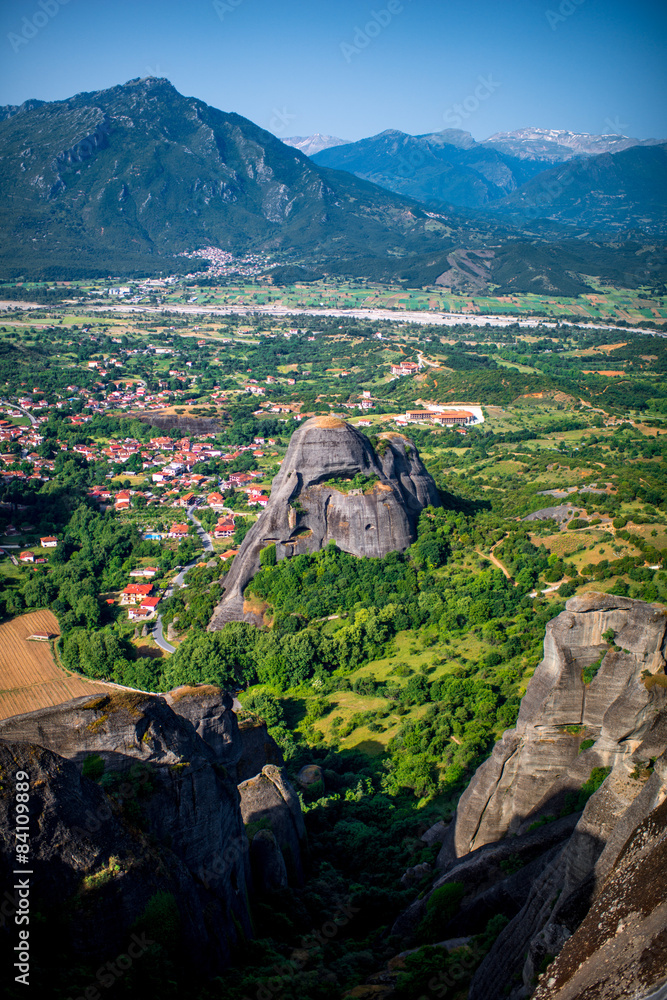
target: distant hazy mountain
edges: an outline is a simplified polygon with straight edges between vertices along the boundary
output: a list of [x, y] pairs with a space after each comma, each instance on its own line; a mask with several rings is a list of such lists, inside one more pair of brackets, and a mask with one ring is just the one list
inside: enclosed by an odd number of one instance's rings
[[619, 152], [631, 147], [656, 145], [665, 140], [652, 139], [641, 140], [620, 135], [598, 135], [575, 133], [563, 130], [549, 130], [532, 127], [512, 131], [496, 133], [480, 144], [494, 148], [508, 155], [524, 159], [555, 163], [564, 162], [574, 157], [590, 156], [610, 152]]
[[395, 130], [388, 130], [373, 137], [322, 151], [313, 157], [314, 163], [349, 172], [395, 192], [434, 206], [452, 205], [471, 208], [485, 207], [509, 194], [541, 170], [551, 166], [551, 160], [542, 162], [513, 156], [476, 142], [469, 133], [457, 130], [414, 136]]
[[322, 150], [347, 144], [350, 141], [331, 136], [317, 133], [307, 137], [296, 136], [283, 139], [283, 142], [291, 147], [299, 149], [304, 155], [312, 156]]
[[659, 235], [667, 231], [664, 205], [667, 176], [664, 165], [663, 144], [653, 139], [642, 141], [622, 136], [594, 136], [563, 131], [528, 128], [496, 135], [478, 144], [467, 131], [453, 130], [414, 136], [390, 129], [371, 138], [322, 151], [313, 157], [314, 163], [347, 171], [397, 193], [415, 199], [438, 211], [450, 205], [472, 209], [488, 209], [512, 215], [517, 219], [538, 218], [612, 231], [637, 228]]
[[664, 237], [667, 233], [667, 143], [636, 146], [618, 152], [571, 160], [539, 174], [497, 205], [500, 211], [513, 213], [520, 220], [531, 217], [540, 218], [613, 232], [623, 232], [633, 228]]

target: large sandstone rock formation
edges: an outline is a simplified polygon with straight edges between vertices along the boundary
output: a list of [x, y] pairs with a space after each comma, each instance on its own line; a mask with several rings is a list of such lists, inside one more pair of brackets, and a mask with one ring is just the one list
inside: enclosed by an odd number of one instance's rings
[[[566, 611], [548, 623], [544, 643], [544, 656], [528, 686], [514, 730], [508, 730], [496, 745], [490, 758], [480, 767], [461, 798], [456, 817], [440, 855], [441, 864], [509, 834], [521, 833], [540, 817], [560, 812], [568, 792], [580, 789], [594, 767], [612, 766], [635, 750], [651, 724], [656, 711], [666, 703], [667, 690], [658, 683], [664, 675], [664, 652], [667, 618], [663, 611], [642, 602], [604, 594], [587, 594], [567, 601]], [[600, 667], [590, 683], [585, 683], [583, 670], [601, 659]], [[582, 743], [593, 740], [591, 748], [581, 752]]]
[[[661, 874], [667, 840], [667, 616], [662, 609], [637, 601], [601, 594], [588, 594], [569, 600], [564, 612], [547, 625], [543, 659], [529, 684], [515, 729], [508, 731], [476, 773], [461, 800], [438, 857], [439, 874], [430, 892], [450, 882], [463, 883], [466, 892], [459, 912], [445, 929], [445, 936], [479, 933], [495, 912], [511, 919], [474, 975], [469, 1000], [524, 1000], [535, 992], [535, 1000], [612, 1000], [623, 995], [641, 1000], [667, 982], [665, 918], [667, 914], [667, 882]], [[401, 915], [393, 930], [414, 943], [430, 891]], [[603, 782], [582, 808], [577, 795], [597, 768]], [[593, 680], [583, 670], [600, 661]]]
[[[232, 708], [232, 697], [215, 686], [181, 687], [163, 697], [119, 689], [107, 695], [77, 698], [69, 703], [0, 721], [0, 757], [17, 761], [0, 774], [9, 774], [28, 758], [35, 814], [43, 818], [32, 836], [33, 858], [39, 871], [50, 869], [42, 905], [49, 911], [87, 877], [107, 864], [119, 866], [119, 876], [112, 876], [114, 900], [106, 901], [108, 914], [83, 947], [86, 932], [74, 911], [71, 937], [77, 954], [99, 960], [128, 934], [153, 895], [169, 891], [177, 900], [192, 963], [198, 971], [213, 974], [228, 962], [235, 946], [253, 931], [247, 902], [256, 894], [303, 880], [305, 833], [297, 795], [282, 772], [278, 747], [254, 725], [247, 747]], [[0, 809], [0, 831], [7, 832], [9, 800], [4, 815]], [[249, 765], [257, 766], [258, 778], [246, 780]], [[101, 778], [101, 784], [110, 794], [81, 774]], [[267, 757], [261, 751], [268, 740], [273, 745]], [[256, 850], [253, 840], [261, 832]], [[105, 931], [111, 921], [114, 933]]]
[[[225, 593], [212, 618], [209, 629], [220, 629], [227, 621], [243, 619], [243, 590], [260, 567], [260, 550], [275, 543], [278, 559], [306, 552], [316, 552], [332, 540], [342, 549], [355, 555], [381, 557], [394, 550], [404, 551], [416, 538], [416, 525], [420, 513], [427, 505], [440, 505], [437, 488], [422, 464], [414, 445], [400, 434], [382, 434], [376, 452], [367, 437], [340, 419], [333, 417], [317, 417], [307, 421], [294, 433], [280, 471], [274, 480], [269, 503], [246, 537], [229, 573], [224, 579]], [[325, 484], [332, 479], [352, 479], [357, 473], [378, 478], [374, 485], [364, 491], [342, 492]]]

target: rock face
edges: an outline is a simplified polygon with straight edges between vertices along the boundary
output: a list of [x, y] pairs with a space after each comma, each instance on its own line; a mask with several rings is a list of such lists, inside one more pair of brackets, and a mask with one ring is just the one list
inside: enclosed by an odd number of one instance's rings
[[[665, 642], [667, 619], [664, 612], [644, 603], [610, 595], [588, 594], [568, 600], [565, 611], [547, 625], [543, 658], [529, 684], [519, 712], [516, 728], [505, 733], [488, 760], [480, 767], [463, 795], [438, 861], [441, 865], [506, 835], [520, 833], [541, 817], [560, 812], [568, 792], [579, 790], [595, 767], [610, 766], [633, 753], [650, 727], [657, 711], [667, 705], [667, 690], [664, 686]], [[590, 683], [584, 683], [583, 670], [601, 660], [599, 668]], [[581, 752], [582, 743], [592, 741], [590, 748]]]
[[[436, 486], [424, 467], [413, 444], [400, 434], [383, 434], [376, 453], [367, 437], [336, 417], [317, 417], [307, 421], [294, 433], [280, 471], [273, 483], [269, 504], [247, 535], [229, 573], [224, 579], [225, 593], [212, 617], [209, 630], [220, 629], [227, 621], [244, 619], [243, 590], [260, 567], [260, 551], [274, 543], [278, 559], [317, 551], [333, 540], [343, 550], [358, 556], [381, 557], [394, 550], [404, 551], [416, 538], [416, 525], [420, 513], [427, 505], [440, 506], [440, 501]], [[375, 478], [365, 489], [345, 493], [327, 484], [328, 479], [350, 480], [357, 474]]]
[[[129, 951], [136, 956], [136, 937], [145, 932], [154, 944], [168, 948], [172, 942], [148, 916], [160, 901], [172, 907], [178, 929], [177, 956], [183, 972], [213, 974], [228, 962], [231, 951], [249, 925], [243, 892], [233, 900], [215, 886], [205, 884], [176, 851], [152, 839], [137, 823], [136, 811], [159, 794], [131, 778], [119, 786], [118, 796], [108, 796], [97, 784], [83, 777], [76, 764], [32, 742], [10, 743], [0, 739], [0, 772], [4, 778], [0, 797], [0, 829], [4, 846], [0, 854], [0, 875], [8, 891], [3, 896], [3, 926], [10, 931], [0, 933], [0, 952], [8, 970], [16, 959], [12, 950], [18, 939], [13, 914], [19, 902], [11, 890], [17, 879], [12, 875], [15, 820], [12, 774], [24, 769], [30, 776], [30, 827], [31, 979], [34, 996], [79, 995], [94, 980], [96, 967]], [[80, 989], [74, 989], [79, 966], [90, 968]], [[142, 955], [142, 964], [150, 969], [151, 955]]]
[[[217, 761], [226, 766], [237, 766], [243, 750], [236, 714], [232, 710], [233, 699], [231, 695], [214, 685], [202, 685], [197, 687], [184, 686], [173, 690], [165, 696], [165, 700], [175, 713], [191, 722], [197, 733], [213, 751]], [[254, 773], [261, 769], [261, 764]]]
[[[667, 914], [667, 883], [659, 874], [665, 858], [667, 785], [667, 616], [662, 609], [637, 601], [601, 594], [588, 594], [569, 600], [565, 611], [547, 625], [543, 658], [528, 686], [515, 729], [506, 732], [461, 797], [455, 819], [446, 833], [437, 863], [441, 871], [432, 888], [459, 881], [466, 888], [460, 910], [444, 931], [447, 935], [479, 933], [494, 913], [511, 918], [475, 974], [469, 1000], [524, 999], [534, 994], [540, 1000], [571, 1000], [586, 997], [608, 1000], [620, 996], [644, 997], [667, 980], [665, 918]], [[413, 941], [426, 910], [426, 896], [418, 900], [398, 919], [393, 932]], [[579, 795], [595, 773], [597, 790], [587, 799]]]
[[[252, 932], [246, 892], [251, 883], [247, 845], [236, 783], [189, 721], [174, 713], [162, 697], [122, 691], [99, 697], [83, 697], [57, 707], [3, 720], [0, 735], [10, 753], [21, 756], [27, 746], [37, 746], [46, 771], [59, 779], [41, 791], [58, 829], [64, 867], [62, 891], [75, 879], [91, 874], [85, 868], [107, 852], [108, 823], [114, 814], [115, 790], [119, 789], [120, 824], [139, 831], [145, 847], [140, 853], [145, 863], [160, 871], [174, 864], [189, 887], [184, 897], [194, 901], [186, 907], [187, 936], [204, 934], [192, 958], [211, 971], [221, 968], [229, 959], [234, 945]], [[114, 935], [126, 934], [139, 914], [135, 906], [112, 908], [120, 923]], [[44, 840], [49, 827], [41, 824], [39, 833], [31, 838], [37, 855], [47, 863], [53, 847]], [[92, 774], [91, 765], [97, 767], [96, 778], [104, 771], [103, 785], [111, 791], [108, 799], [98, 785], [79, 774]], [[197, 927], [192, 921], [190, 911], [209, 914], [207, 927]], [[155, 846], [152, 861], [147, 856], [146, 834]], [[127, 841], [129, 854], [133, 837], [126, 829], [120, 842]], [[77, 860], [80, 841], [85, 862]], [[37, 777], [30, 766], [32, 788]], [[53, 877], [55, 896], [59, 878]], [[129, 879], [133, 899], [137, 891]], [[74, 931], [85, 936], [85, 927]]]
[[280, 768], [274, 765], [265, 765], [260, 774], [243, 782], [239, 786], [243, 819], [251, 842], [251, 857], [254, 873], [263, 888], [269, 891], [287, 884], [303, 882], [304, 874], [303, 858], [306, 846], [306, 834], [298, 796]]
[[[77, 953], [97, 961], [105, 955], [106, 942], [122, 942], [155, 893], [168, 892], [175, 896], [194, 968], [212, 975], [227, 963], [235, 946], [252, 933], [248, 897], [303, 880], [305, 833], [298, 797], [282, 772], [280, 752], [266, 732], [247, 746], [232, 708], [232, 697], [215, 686], [181, 687], [162, 697], [120, 690], [108, 695], [80, 698], [63, 705], [4, 720], [0, 723], [0, 753], [17, 760], [1, 774], [16, 770], [27, 754], [32, 783], [41, 790], [33, 800], [40, 825], [32, 837], [36, 865], [49, 866], [47, 910], [114, 856], [120, 874], [111, 876], [115, 890], [99, 935], [90, 937], [74, 913], [70, 937]], [[244, 776], [253, 765], [255, 776], [238, 786], [237, 766]], [[59, 867], [52, 862], [57, 848], [65, 859]], [[267, 740], [276, 750], [265, 754]], [[115, 926], [107, 936], [105, 929], [109, 921]]]

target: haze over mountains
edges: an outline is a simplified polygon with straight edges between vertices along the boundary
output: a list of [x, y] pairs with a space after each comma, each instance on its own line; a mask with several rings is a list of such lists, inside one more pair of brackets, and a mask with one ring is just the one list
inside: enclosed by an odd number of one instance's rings
[[[391, 131], [375, 138], [324, 150], [309, 158], [246, 119], [178, 93], [168, 80], [151, 77], [57, 102], [27, 101], [22, 106], [0, 109], [0, 223], [6, 239], [0, 250], [0, 277], [78, 277], [193, 270], [193, 262], [178, 255], [211, 246], [241, 254], [267, 253], [267, 268], [283, 261], [334, 274], [479, 291], [492, 284], [503, 292], [531, 291], [571, 295], [590, 289], [587, 275], [630, 286], [661, 279], [662, 264], [650, 255], [642, 232], [631, 241], [582, 238], [581, 232], [543, 225], [541, 216], [560, 215], [567, 221], [578, 221], [576, 204], [586, 203], [586, 225], [595, 226], [604, 213], [622, 224], [654, 233], [664, 217], [664, 146], [640, 146], [574, 162], [571, 184], [558, 175], [555, 187], [532, 191], [530, 186], [564, 164], [553, 165], [554, 149], [580, 149], [584, 140], [569, 133], [524, 135], [477, 144], [468, 133], [454, 130], [418, 138]], [[503, 151], [504, 142], [524, 144], [517, 154]], [[354, 175], [366, 169], [374, 183]], [[508, 214], [503, 218], [494, 211], [500, 205]], [[320, 160], [337, 160], [333, 170]]]
[[320, 165], [346, 170], [359, 177], [438, 209], [451, 204], [460, 208], [489, 209], [518, 219], [539, 217], [568, 224], [591, 226], [611, 231], [635, 228], [660, 235], [666, 231], [667, 215], [665, 143], [657, 139], [641, 140], [615, 135], [591, 135], [529, 127], [512, 132], [498, 133], [478, 144], [468, 132], [454, 129], [415, 137], [392, 129], [370, 138], [320, 151], [312, 157]]

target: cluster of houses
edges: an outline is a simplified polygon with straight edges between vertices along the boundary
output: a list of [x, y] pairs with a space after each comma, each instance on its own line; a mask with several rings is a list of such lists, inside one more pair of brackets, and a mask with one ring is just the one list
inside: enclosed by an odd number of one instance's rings
[[417, 374], [423, 365], [419, 362], [404, 361], [397, 364], [392, 364], [390, 367], [391, 374], [398, 376], [407, 376]]
[[128, 618], [132, 621], [148, 621], [156, 616], [160, 598], [154, 595], [154, 588], [152, 583], [139, 584], [131, 583], [125, 587], [120, 596], [120, 605], [128, 607]]
[[463, 427], [474, 424], [476, 420], [475, 414], [465, 409], [448, 409], [432, 407], [424, 409], [406, 411], [404, 417], [398, 417], [395, 422], [400, 425], [405, 425], [415, 423], [429, 423], [442, 426]]

